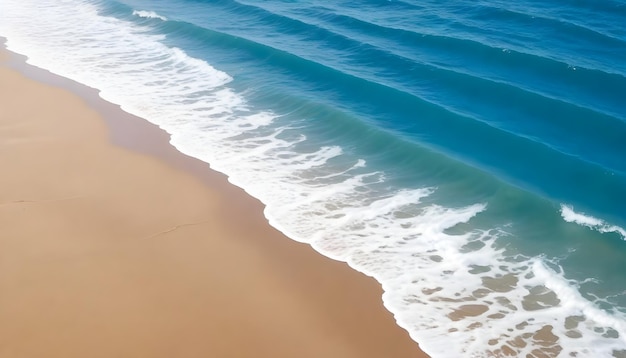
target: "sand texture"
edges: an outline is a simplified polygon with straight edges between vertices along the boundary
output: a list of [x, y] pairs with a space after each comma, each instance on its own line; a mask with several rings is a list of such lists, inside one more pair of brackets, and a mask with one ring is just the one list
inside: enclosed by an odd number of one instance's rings
[[183, 156], [170, 147], [163, 132], [94, 97], [87, 89], [63, 79], [53, 79], [69, 85], [60, 87], [32, 80], [44, 72], [21, 64], [21, 71], [15, 71], [16, 56], [3, 51], [0, 69], [0, 322], [0, 358], [287, 357], [379, 357], [426, 357], [383, 307], [378, 283], [340, 263], [327, 259], [303, 244], [295, 243], [268, 225], [262, 214], [263, 206], [199, 161]]

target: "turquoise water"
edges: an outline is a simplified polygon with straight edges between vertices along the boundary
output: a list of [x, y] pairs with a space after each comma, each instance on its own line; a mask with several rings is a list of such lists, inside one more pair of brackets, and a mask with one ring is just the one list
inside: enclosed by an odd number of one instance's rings
[[293, 239], [308, 243], [325, 256], [348, 262], [352, 267], [377, 279], [386, 291], [382, 299], [397, 321], [432, 357], [477, 357], [515, 352], [519, 356], [626, 357], [626, 80], [626, 1], [587, 1], [419, 1], [209, 1], [77, 0], [55, 1], [0, 1], [0, 31], [10, 49], [28, 56], [30, 63], [99, 89], [102, 97], [170, 132], [174, 147], [206, 162], [266, 204], [268, 221]]

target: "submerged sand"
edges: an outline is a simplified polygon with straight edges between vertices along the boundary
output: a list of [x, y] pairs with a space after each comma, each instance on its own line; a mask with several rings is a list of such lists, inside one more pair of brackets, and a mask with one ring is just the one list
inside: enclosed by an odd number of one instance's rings
[[[19, 60], [5, 51], [0, 54], [0, 253], [0, 358], [135, 357], [426, 357], [382, 305], [380, 284], [340, 263], [325, 258], [306, 245], [295, 243], [268, 225], [262, 214], [263, 206], [203, 163], [178, 153], [168, 143], [165, 133], [95, 97], [91, 90], [25, 65], [18, 65], [29, 77], [48, 76], [45, 84], [28, 78], [13, 68]], [[63, 87], [49, 85], [57, 80]]]

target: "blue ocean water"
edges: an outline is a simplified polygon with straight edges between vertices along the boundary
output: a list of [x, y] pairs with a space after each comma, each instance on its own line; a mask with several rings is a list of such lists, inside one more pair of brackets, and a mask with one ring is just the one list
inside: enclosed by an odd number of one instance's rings
[[169, 0], [1, 0], [0, 31], [10, 49], [28, 56], [30, 63], [100, 90], [102, 97], [168, 131], [177, 149], [204, 161], [265, 203], [269, 222], [295, 240], [306, 242], [323, 255], [343, 261], [378, 280], [385, 290], [383, 301], [396, 319], [431, 357], [519, 356], [524, 357], [626, 357], [626, 125], [626, 2], [617, 0], [423, 1], [368, 0], [327, 2], [316, 0]]

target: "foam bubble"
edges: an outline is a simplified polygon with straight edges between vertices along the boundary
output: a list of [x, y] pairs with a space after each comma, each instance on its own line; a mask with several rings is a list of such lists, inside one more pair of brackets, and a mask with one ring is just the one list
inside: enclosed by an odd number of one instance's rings
[[561, 204], [561, 215], [564, 220], [568, 222], [575, 223], [584, 226], [602, 233], [607, 233], [614, 232], [619, 234], [624, 239], [626, 239], [626, 230], [618, 226], [609, 224], [602, 220], [582, 213], [575, 212], [572, 206]]

